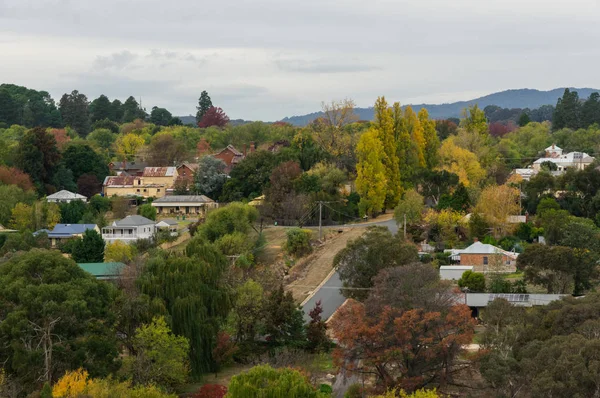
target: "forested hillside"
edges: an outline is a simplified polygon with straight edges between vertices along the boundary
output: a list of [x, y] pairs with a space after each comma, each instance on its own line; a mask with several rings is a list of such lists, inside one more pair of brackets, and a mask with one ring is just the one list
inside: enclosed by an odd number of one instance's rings
[[[503, 108], [533, 109], [541, 107], [545, 105], [552, 105], [556, 104], [558, 98], [562, 96], [565, 88], [557, 88], [549, 91], [543, 91], [532, 89], [516, 89], [503, 91], [478, 98], [470, 100], [438, 105], [432, 104], [411, 104], [411, 107], [415, 109], [425, 108], [433, 119], [439, 119], [456, 118], [460, 117], [463, 109], [476, 104], [482, 109], [490, 105], [494, 105]], [[316, 112], [311, 114], [287, 117], [281, 120], [297, 126], [303, 126], [315, 119], [322, 116], [323, 112]], [[356, 108], [355, 112], [358, 116], [360, 120], [373, 120], [374, 116], [374, 108]], [[574, 88], [579, 94], [581, 98], [586, 98], [593, 92], [599, 91], [597, 89], [585, 88]]]

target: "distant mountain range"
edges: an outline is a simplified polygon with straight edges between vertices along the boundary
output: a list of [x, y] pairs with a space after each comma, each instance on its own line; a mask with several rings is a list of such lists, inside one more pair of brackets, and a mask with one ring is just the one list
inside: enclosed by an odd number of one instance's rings
[[[565, 87], [555, 89], [548, 91], [543, 91], [532, 89], [513, 89], [495, 93], [471, 100], [437, 105], [433, 104], [410, 104], [417, 111], [422, 108], [426, 108], [431, 118], [436, 119], [456, 118], [460, 117], [463, 109], [476, 103], [480, 108], [484, 108], [489, 105], [495, 105], [505, 108], [525, 108], [534, 109], [544, 105], [556, 105], [557, 99], [563, 96]], [[322, 116], [322, 112], [316, 112], [311, 114], [287, 117], [281, 120], [296, 126], [305, 126], [318, 117]], [[360, 120], [372, 120], [374, 116], [373, 108], [355, 108], [355, 112], [358, 116]], [[600, 92], [598, 89], [586, 88], [569, 88], [578, 92], [580, 98], [585, 99], [593, 92]]]

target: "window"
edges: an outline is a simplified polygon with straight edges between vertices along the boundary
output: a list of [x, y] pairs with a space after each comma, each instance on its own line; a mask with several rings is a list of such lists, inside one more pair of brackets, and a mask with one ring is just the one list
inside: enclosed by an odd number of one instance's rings
[[143, 192], [147, 192], [147, 189], [144, 189]]
[[160, 189], [157, 189], [157, 193], [160, 192]]
[[141, 185], [141, 179], [138, 179], [138, 185]]
[[140, 189], [137, 189], [138, 194], [140, 191]]
[[483, 265], [488, 265], [488, 258], [489, 257], [485, 256], [483, 258]]

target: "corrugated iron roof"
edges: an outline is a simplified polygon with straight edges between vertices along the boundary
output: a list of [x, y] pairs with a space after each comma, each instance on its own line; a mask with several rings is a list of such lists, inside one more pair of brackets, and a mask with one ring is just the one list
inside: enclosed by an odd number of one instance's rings
[[146, 167], [143, 172], [143, 176], [146, 177], [165, 177], [174, 176], [175, 174], [176, 168], [174, 167]]
[[106, 186], [132, 186], [134, 185], [135, 177], [133, 176], [128, 176], [123, 175], [119, 176], [108, 176], [106, 177], [103, 185]]

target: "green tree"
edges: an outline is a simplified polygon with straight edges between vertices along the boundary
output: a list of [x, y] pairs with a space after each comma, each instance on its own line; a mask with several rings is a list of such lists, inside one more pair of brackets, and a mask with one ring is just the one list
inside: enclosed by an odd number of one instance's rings
[[132, 95], [126, 100], [121, 107], [121, 110], [123, 114], [121, 121], [124, 123], [130, 123], [137, 119], [145, 120], [147, 116], [146, 112], [141, 107]]
[[458, 285], [462, 288], [466, 288], [469, 292], [473, 292], [475, 293], [480, 292], [484, 292], [486, 287], [486, 283], [484, 274], [468, 270], [463, 273], [461, 277], [458, 281]]
[[150, 116], [150, 122], [156, 125], [161, 126], [167, 126], [173, 124], [173, 117], [171, 113], [167, 109], [154, 106], [151, 111]]
[[189, 351], [189, 341], [185, 337], [174, 335], [163, 317], [155, 317], [150, 324], [144, 325], [137, 329], [133, 342], [135, 350], [135, 355], [131, 360], [131, 375], [134, 383], [144, 385], [157, 385], [167, 389], [172, 390], [186, 381], [189, 371], [188, 359]]
[[394, 135], [397, 146], [397, 154], [399, 161], [402, 182], [405, 186], [409, 186], [413, 179], [415, 174], [420, 167], [419, 163], [417, 143], [411, 139], [410, 133], [406, 122], [405, 121], [403, 112], [400, 105], [397, 101], [393, 106], [392, 116], [393, 116]]
[[72, 255], [73, 260], [78, 263], [99, 263], [104, 262], [104, 257], [105, 243], [100, 234], [93, 229], [89, 229], [84, 232], [82, 239], [78, 240], [73, 248]]
[[582, 127], [586, 128], [587, 127], [593, 124], [600, 124], [600, 94], [596, 92], [590, 94], [589, 98], [585, 101], [582, 107]]
[[258, 212], [255, 207], [240, 203], [231, 203], [231, 204], [209, 212], [204, 223], [198, 228], [197, 235], [206, 240], [213, 242], [226, 235], [238, 232], [245, 234], [249, 233], [258, 217]]
[[520, 127], [524, 127], [525, 126], [531, 122], [530, 118], [528, 114], [524, 112], [522, 112], [519, 118], [518, 123], [518, 124]]
[[0, 225], [7, 226], [11, 219], [12, 211], [17, 204], [31, 205], [36, 200], [36, 194], [30, 191], [24, 192], [22, 189], [15, 185], [0, 185]]
[[215, 370], [216, 366], [212, 353], [220, 326], [230, 308], [230, 291], [222, 282], [223, 275], [226, 270], [228, 261], [214, 246], [194, 239], [186, 248], [186, 256], [174, 256], [162, 255], [149, 259], [139, 281], [141, 292], [149, 296], [154, 308], [160, 308], [163, 315], [169, 315], [171, 328], [174, 334], [186, 337], [190, 344], [190, 362], [192, 376], [197, 377], [203, 373]]
[[80, 223], [83, 217], [87, 210], [87, 206], [85, 202], [77, 200], [66, 203], [60, 203], [61, 222], [67, 224], [73, 224]]
[[46, 190], [45, 185], [50, 183], [60, 161], [60, 154], [56, 145], [56, 141], [54, 137], [46, 132], [44, 128], [39, 127], [30, 130], [26, 132], [18, 146], [15, 160], [16, 166], [28, 174], [32, 179], [38, 188], [38, 191], [42, 192]]
[[404, 193], [403, 199], [402, 197], [394, 211], [394, 217], [398, 225], [404, 224], [405, 219], [408, 225], [411, 225], [421, 221], [423, 212], [425, 208], [424, 203], [424, 198], [416, 190], [409, 190]]
[[303, 312], [294, 299], [290, 291], [285, 292], [281, 284], [279, 288], [274, 290], [266, 298], [264, 302], [263, 311], [265, 332], [270, 342], [277, 345], [304, 346], [306, 339], [304, 327]]
[[156, 220], [157, 212], [156, 208], [154, 207], [150, 204], [145, 204], [138, 207], [138, 214], [142, 216], [151, 220]]
[[247, 198], [253, 199], [263, 194], [264, 188], [268, 185], [272, 171], [279, 163], [276, 155], [269, 151], [259, 150], [249, 155], [232, 169], [229, 175], [230, 177], [223, 187], [223, 192], [221, 200], [228, 202], [240, 201]]
[[94, 174], [100, 182], [109, 174], [107, 162], [102, 156], [98, 154], [87, 144], [74, 144], [67, 147], [63, 154], [63, 161], [66, 167], [72, 171], [75, 181], [85, 174]]
[[90, 118], [88, 105], [89, 105], [87, 97], [75, 90], [69, 94], [65, 94], [62, 96], [59, 104], [59, 108], [64, 124], [74, 129], [81, 137], [85, 137], [90, 131]]
[[231, 380], [226, 398], [262, 397], [263, 398], [276, 398], [284, 396], [290, 398], [322, 398], [329, 397], [330, 394], [320, 392], [310, 384], [306, 377], [302, 375], [299, 371], [288, 368], [274, 369], [267, 365], [256, 366], [244, 373], [234, 376]]
[[123, 104], [120, 100], [116, 99], [111, 102], [111, 109], [113, 117], [113, 119], [109, 119], [114, 122], [119, 123], [123, 122], [125, 109], [124, 110]]
[[384, 147], [379, 139], [378, 131], [372, 128], [363, 134], [360, 139], [356, 148], [358, 162], [356, 168], [357, 168], [356, 189], [360, 196], [359, 208], [362, 215], [366, 214], [370, 215], [381, 212], [384, 208], [387, 189], [387, 182], [385, 165], [382, 160], [385, 155]]
[[286, 230], [286, 238], [285, 249], [288, 254], [298, 257], [301, 257], [312, 252], [312, 245], [311, 247], [310, 242], [312, 231], [306, 229], [296, 228], [291, 228]]
[[567, 294], [571, 292], [576, 295], [580, 295], [591, 287], [591, 280], [597, 276], [597, 271], [596, 263], [598, 255], [583, 249], [577, 249], [561, 246], [548, 246], [537, 244], [533, 244], [526, 247], [523, 253], [519, 255], [517, 262], [518, 269], [523, 270], [527, 282], [545, 287], [549, 293]]
[[98, 128], [100, 129], [95, 129], [88, 135], [87, 140], [91, 143], [97, 148], [103, 151], [107, 154], [112, 153], [111, 149], [117, 138], [117, 135], [110, 130], [103, 128]]
[[5, 371], [30, 393], [42, 381], [53, 382], [66, 371], [84, 367], [93, 375], [105, 376], [117, 369], [119, 365], [117, 360], [118, 352], [113, 329], [114, 318], [110, 310], [111, 297], [114, 293], [114, 286], [98, 280], [78, 267], [73, 261], [62, 256], [60, 252], [35, 249], [26, 253], [15, 256], [0, 266], [0, 306], [2, 310], [0, 328], [0, 340], [6, 343], [0, 346], [0, 353]]
[[[251, 278], [237, 288], [235, 293], [231, 311], [228, 317], [228, 324], [233, 331], [235, 342], [244, 346], [253, 345], [258, 334], [262, 329], [264, 321], [263, 314], [264, 298], [264, 294], [262, 286]], [[242, 352], [246, 352], [243, 348]]]
[[566, 88], [564, 92], [563, 97], [558, 99], [552, 121], [552, 126], [553, 130], [558, 130], [564, 128], [568, 128], [575, 130], [582, 127], [581, 118], [581, 114], [582, 106], [577, 92]]
[[102, 120], [106, 119], [110, 120], [114, 120], [114, 114], [112, 106], [110, 100], [106, 96], [102, 94], [97, 98], [92, 101], [89, 106], [90, 119], [92, 123]]
[[199, 160], [197, 170], [194, 174], [194, 181], [191, 189], [193, 193], [205, 195], [212, 198], [216, 198], [220, 196], [223, 186], [227, 180], [227, 175], [225, 171], [226, 165], [222, 160], [209, 156], [205, 156]]
[[378, 97], [374, 107], [375, 117], [375, 127], [378, 131], [379, 139], [383, 147], [383, 151], [384, 155], [382, 161], [385, 168], [385, 175], [387, 183], [385, 200], [384, 204], [385, 208], [392, 208], [399, 202], [401, 191], [399, 161], [397, 154], [397, 144], [395, 140], [393, 114], [392, 109], [388, 107], [385, 97]]
[[196, 117], [196, 122], [199, 123], [202, 119], [208, 110], [213, 107], [213, 105], [210, 97], [207, 92], [208, 91], [202, 91], [198, 103]]
[[405, 243], [399, 238], [392, 235], [386, 227], [369, 227], [362, 236], [347, 243], [346, 247], [336, 254], [333, 263], [338, 272], [344, 287], [349, 289], [342, 289], [342, 293], [347, 297], [362, 300], [368, 296], [368, 290], [362, 290], [373, 286], [373, 278], [384, 268], [400, 266], [418, 261], [418, 251], [414, 245]]
[[484, 111], [479, 108], [478, 105], [473, 105], [468, 108], [463, 110], [463, 118], [460, 123], [460, 126], [470, 133], [476, 133], [479, 135], [483, 136], [488, 134], [488, 130], [487, 119], [485, 115]]

